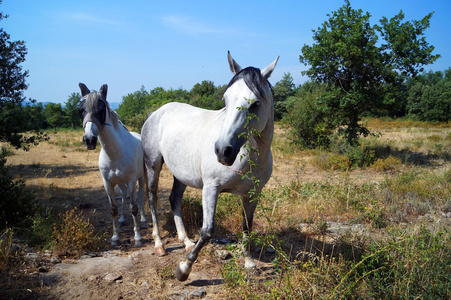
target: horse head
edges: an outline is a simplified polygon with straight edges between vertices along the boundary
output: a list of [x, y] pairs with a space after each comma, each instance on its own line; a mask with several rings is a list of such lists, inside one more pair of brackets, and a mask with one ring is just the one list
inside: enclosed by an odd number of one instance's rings
[[234, 75], [227, 87], [224, 93], [223, 98], [225, 102], [225, 119], [219, 137], [215, 143], [215, 151], [218, 162], [229, 167], [234, 163], [241, 148], [245, 143], [250, 133], [256, 132], [260, 133], [266, 128], [268, 123], [273, 121], [274, 113], [272, 89], [268, 79], [276, 66], [278, 58], [262, 70], [252, 67], [242, 69], [236, 61], [231, 56], [229, 51], [228, 56], [229, 65], [231, 70]]
[[91, 92], [84, 83], [78, 83], [82, 94], [82, 100], [79, 105], [78, 110], [83, 122], [85, 133], [83, 137], [83, 142], [88, 150], [92, 150], [96, 149], [97, 141], [99, 133], [107, 123], [106, 123], [108, 115], [107, 112], [109, 108], [106, 98], [108, 86], [105, 84], [101, 86], [99, 92], [95, 91]]

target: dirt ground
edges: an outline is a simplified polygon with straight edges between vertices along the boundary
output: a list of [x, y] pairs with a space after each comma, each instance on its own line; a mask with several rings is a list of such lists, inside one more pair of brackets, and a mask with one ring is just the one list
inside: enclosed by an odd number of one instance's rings
[[[216, 236], [212, 243], [205, 247], [194, 266], [189, 278], [186, 282], [178, 282], [174, 277], [174, 271], [177, 264], [186, 254], [182, 244], [177, 241], [169, 205], [167, 200], [172, 184], [172, 175], [165, 168], [160, 177], [160, 217], [163, 237], [168, 254], [163, 257], [157, 257], [154, 252], [150, 228], [140, 230], [145, 244], [139, 248], [132, 247], [133, 230], [131, 217], [128, 213], [126, 227], [121, 228], [121, 246], [117, 248], [108, 248], [98, 253], [87, 253], [79, 259], [56, 259], [52, 253], [34, 253], [30, 249], [30, 256], [37, 266], [42, 265], [42, 269], [28, 275], [28, 280], [40, 288], [31, 291], [25, 298], [34, 299], [191, 299], [199, 298], [210, 299], [229, 299], [232, 295], [228, 294], [220, 270], [225, 261], [223, 251], [227, 242]], [[97, 230], [103, 230], [111, 233], [111, 218], [107, 199], [98, 168], [98, 151], [88, 151], [75, 147], [67, 147], [53, 143], [44, 142], [28, 151], [8, 157], [8, 162], [13, 168], [15, 176], [26, 180], [26, 184], [36, 190], [46, 206], [66, 209], [79, 208], [88, 216]], [[304, 180], [317, 181], [326, 178], [339, 180], [340, 174], [318, 170], [307, 163], [309, 157], [293, 156], [286, 158], [274, 151], [275, 155], [273, 176], [265, 188], [270, 189], [300, 177]], [[256, 277], [263, 278], [274, 276], [270, 263], [274, 256], [271, 252], [252, 252], [257, 264]], [[350, 180], [361, 181], [379, 181], [384, 178], [384, 174], [373, 171], [356, 170], [350, 173]], [[82, 136], [72, 133], [57, 133], [51, 141], [62, 140], [70, 144], [78, 143]], [[199, 195], [199, 191], [188, 188], [185, 195]]]

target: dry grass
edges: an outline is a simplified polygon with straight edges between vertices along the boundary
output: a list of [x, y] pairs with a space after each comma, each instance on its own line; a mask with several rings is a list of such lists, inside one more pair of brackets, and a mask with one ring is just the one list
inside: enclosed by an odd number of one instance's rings
[[[337, 259], [343, 259], [347, 250], [340, 250], [321, 232], [329, 221], [365, 223], [374, 235], [384, 235], [382, 228], [388, 224], [415, 224], [425, 215], [429, 214], [434, 218], [439, 217], [441, 212], [451, 212], [451, 199], [441, 193], [449, 191], [451, 179], [451, 126], [430, 127], [422, 125], [410, 127], [409, 123], [395, 123], [370, 120], [368, 125], [383, 134], [380, 138], [369, 137], [364, 140], [364, 145], [382, 153], [381, 161], [371, 167], [341, 170], [321, 170], [314, 162], [321, 155], [315, 151], [302, 151], [292, 148], [284, 135], [286, 130], [277, 124], [273, 145], [274, 165], [272, 177], [266, 186], [257, 212], [254, 226], [258, 239], [273, 235], [281, 241], [281, 246], [294, 262], [297, 254], [303, 251], [319, 253], [325, 257], [332, 251], [341, 251]], [[16, 151], [7, 159], [16, 178], [25, 179], [27, 185], [35, 189], [41, 202], [47, 206], [57, 209], [70, 210], [76, 207], [85, 207], [84, 213], [90, 216], [96, 229], [111, 232], [110, 214], [98, 167], [98, 151], [85, 151], [80, 144], [82, 131], [51, 132], [51, 140], [33, 148], [28, 152]], [[332, 274], [339, 274], [345, 263], [329, 260], [318, 267], [308, 266], [301, 263], [300, 271], [292, 273], [290, 279], [294, 289], [300, 290], [314, 298], [328, 295], [324, 290], [333, 286]], [[220, 195], [217, 212], [217, 236], [235, 238], [241, 227], [240, 200], [234, 196]], [[175, 231], [167, 199], [172, 185], [172, 175], [165, 167], [160, 177], [160, 206], [162, 235], [168, 241], [175, 242]], [[191, 237], [195, 238], [201, 225], [200, 191], [188, 188], [184, 200], [184, 216]], [[145, 273], [163, 290], [169, 285], [173, 287], [179, 284], [173, 278], [173, 263], [168, 256]], [[270, 291], [280, 291], [278, 284], [283, 277], [273, 265], [274, 254], [260, 257], [259, 267], [269, 272], [264, 276], [268, 281], [266, 295], [283, 297], [283, 293], [278, 294]], [[218, 276], [222, 263], [213, 257], [211, 248], [206, 247], [199, 258], [196, 270], [205, 270]], [[250, 291], [261, 292], [261, 284], [245, 282], [237, 288], [250, 296]], [[327, 276], [331, 281], [321, 285], [313, 282], [316, 274], [323, 272], [321, 266], [326, 266]], [[313, 232], [306, 233], [299, 230], [299, 222], [312, 224]], [[226, 286], [216, 289], [216, 295], [230, 295], [230, 290]], [[144, 239], [151, 240], [150, 229], [142, 233]], [[122, 236], [129, 239], [132, 235], [129, 228]], [[348, 241], [343, 245], [356, 245], [355, 241]], [[231, 270], [227, 274], [239, 274], [239, 270]], [[442, 223], [449, 227], [449, 219]]]

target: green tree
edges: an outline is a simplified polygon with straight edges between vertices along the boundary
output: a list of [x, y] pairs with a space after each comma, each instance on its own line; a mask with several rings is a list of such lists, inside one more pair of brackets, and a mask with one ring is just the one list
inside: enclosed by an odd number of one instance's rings
[[441, 71], [424, 73], [418, 76], [414, 79], [408, 81], [407, 86], [408, 86], [407, 109], [410, 116], [424, 121], [437, 121], [446, 122], [451, 120], [451, 68], [442, 73]]
[[215, 91], [215, 87], [213, 81], [203, 80], [200, 84], [198, 83], [195, 84], [191, 90], [191, 94], [192, 94], [195, 96], [203, 97], [205, 96], [209, 96], [213, 95]]
[[67, 125], [73, 127], [71, 128], [76, 128], [80, 126], [82, 124], [78, 111], [78, 107], [81, 101], [81, 95], [78, 93], [73, 92], [69, 97], [67, 101], [63, 110], [65, 116], [65, 120], [68, 124]]
[[195, 84], [193, 88], [191, 89], [190, 94], [189, 104], [199, 107], [207, 109], [216, 110], [224, 107], [224, 103], [222, 99], [223, 94], [225, 90], [226, 86], [215, 87], [212, 81], [205, 80], [200, 83]]
[[[27, 49], [24, 41], [10, 41], [10, 35], [0, 28], [0, 141], [8, 143], [17, 148], [29, 149], [29, 145], [37, 142], [46, 137], [41, 133], [37, 132], [38, 128], [34, 124], [30, 123], [23, 109], [23, 103], [26, 99], [23, 92], [28, 88], [26, 81], [28, 75], [28, 71], [23, 70], [21, 65], [25, 60]], [[36, 132], [31, 135], [25, 135], [21, 133], [34, 129]], [[0, 11], [0, 21], [8, 17]]]
[[[431, 54], [435, 48], [427, 43], [424, 36], [424, 32], [429, 26], [433, 12], [418, 21], [403, 21], [405, 15], [401, 12], [389, 20], [385, 17], [380, 20], [381, 25], [371, 25], [369, 21], [371, 16], [368, 12], [353, 9], [349, 1], [345, 1], [345, 5], [330, 14], [328, 19], [318, 29], [313, 31], [314, 45], [303, 45], [300, 62], [310, 66], [309, 70], [302, 72], [312, 79], [327, 84], [328, 90], [319, 100], [320, 106], [324, 107], [328, 120], [346, 139], [350, 144], [357, 144], [359, 134], [368, 135], [369, 131], [363, 124], [359, 122], [364, 114], [375, 109], [387, 108], [396, 104], [399, 100], [401, 87], [406, 78], [414, 76], [423, 71], [423, 65], [430, 64], [440, 56]], [[378, 32], [383, 39], [379, 42]]]
[[294, 96], [295, 92], [296, 92], [295, 85], [293, 82], [293, 79], [290, 73], [285, 73], [282, 79], [274, 85], [273, 90], [274, 103], [275, 111], [275, 120], [280, 120], [287, 111], [287, 101], [289, 97]]
[[58, 127], [62, 127], [65, 123], [65, 115], [61, 104], [50, 103], [45, 106], [44, 110], [44, 114], [46, 118], [47, 123], [53, 128], [55, 129]]
[[123, 97], [121, 103], [116, 111], [123, 121], [124, 119], [130, 118], [144, 111], [146, 107], [148, 102], [150, 101], [150, 97], [149, 93], [145, 89], [143, 85], [140, 90], [133, 93], [127, 95]]

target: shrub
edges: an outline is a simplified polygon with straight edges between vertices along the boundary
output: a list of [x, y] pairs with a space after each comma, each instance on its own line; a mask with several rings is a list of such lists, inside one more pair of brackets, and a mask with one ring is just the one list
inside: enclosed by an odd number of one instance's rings
[[381, 171], [385, 171], [397, 169], [398, 167], [402, 165], [402, 159], [398, 157], [395, 157], [390, 155], [390, 156], [384, 159], [380, 158], [375, 161], [370, 167], [376, 170]]
[[326, 116], [317, 102], [315, 94], [306, 94], [302, 99], [300, 98], [293, 106], [292, 110], [284, 120], [290, 124], [291, 128], [289, 133], [289, 137], [293, 143], [303, 148], [308, 148], [327, 147], [330, 142], [330, 136], [332, 135], [333, 131], [326, 119]]
[[52, 236], [55, 249], [60, 256], [78, 256], [84, 251], [97, 251], [105, 240], [102, 234], [95, 234], [92, 226], [89, 221], [84, 219], [79, 211], [75, 208], [74, 210], [68, 211], [63, 215], [61, 226], [55, 226]]
[[8, 227], [27, 227], [29, 224], [30, 216], [34, 215], [37, 206], [37, 202], [33, 192], [26, 187], [24, 181], [20, 180], [15, 180], [10, 173], [10, 169], [6, 165], [6, 151], [3, 147], [0, 156], [0, 230], [3, 230]]

